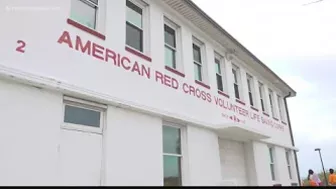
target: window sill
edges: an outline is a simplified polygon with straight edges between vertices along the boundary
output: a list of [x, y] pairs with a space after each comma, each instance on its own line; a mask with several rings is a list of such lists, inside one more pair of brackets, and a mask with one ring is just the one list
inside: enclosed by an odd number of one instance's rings
[[243, 105], [247, 105], [245, 103], [238, 99], [236, 99], [236, 103], [237, 102]]
[[185, 74], [182, 73], [175, 69], [168, 66], [165, 66], [165, 69], [173, 73], [182, 77], [185, 77]]
[[274, 120], [279, 121], [279, 119], [274, 117], [273, 118]]
[[283, 121], [281, 121], [282, 124], [287, 125], [287, 123]]
[[257, 112], [259, 112], [259, 110], [255, 108], [252, 106], [251, 105], [251, 109]]
[[269, 117], [269, 114], [268, 114], [264, 112], [263, 113], [264, 115], [268, 117]]
[[143, 54], [143, 53], [136, 50], [130, 47], [126, 46], [125, 49], [127, 51], [141, 58], [150, 62], [152, 62], [152, 59], [149, 57]]
[[219, 94], [225, 97], [230, 98], [230, 96], [219, 90], [218, 89], [218, 94]]
[[91, 34], [103, 40], [107, 39], [106, 38], [106, 36], [98, 32], [97, 31], [90, 28], [75, 21], [69, 18], [68, 17], [67, 22], [68, 24], [73, 26], [81, 30]]
[[210, 89], [210, 86], [207, 85], [200, 81], [196, 80], [195, 79], [195, 83], [202, 86], [203, 87], [208, 88], [206, 89]]

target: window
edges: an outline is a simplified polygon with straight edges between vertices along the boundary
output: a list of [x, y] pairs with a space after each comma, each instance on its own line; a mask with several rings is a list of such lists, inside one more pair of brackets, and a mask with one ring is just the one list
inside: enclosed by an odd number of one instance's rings
[[194, 68], [194, 72], [195, 80], [202, 81], [203, 81], [202, 60], [202, 56], [201, 45], [194, 42], [193, 43], [193, 56]]
[[290, 158], [291, 156], [290, 151], [286, 151], [286, 156], [287, 166], [288, 170], [289, 178], [292, 179], [292, 175], [291, 164]]
[[225, 70], [222, 63], [223, 59], [222, 57], [216, 54], [215, 53], [215, 58], [214, 58], [216, 74], [217, 85], [217, 89], [220, 91], [224, 92], [224, 85], [223, 80], [225, 80]]
[[182, 165], [181, 167], [182, 162], [182, 158], [181, 137], [181, 129], [177, 127], [167, 126], [163, 125], [163, 153], [164, 175], [164, 186], [182, 186]]
[[270, 88], [269, 90], [269, 94], [270, 108], [271, 112], [270, 112], [274, 118], [276, 116], [274, 111], [273, 98], [273, 92]]
[[165, 36], [164, 34], [165, 44], [165, 63], [166, 65], [175, 69], [176, 69], [176, 34], [175, 30], [170, 27], [169, 26], [165, 24], [164, 26], [164, 30]]
[[273, 181], [276, 180], [275, 169], [274, 153], [274, 148], [270, 147], [269, 147], [270, 163], [271, 177]]
[[253, 77], [251, 75], [247, 74], [246, 73], [247, 81], [248, 91], [250, 104], [253, 108], [254, 104], [254, 98], [253, 96], [254, 90]]
[[71, 11], [70, 18], [75, 21], [90, 28], [95, 29], [96, 29], [97, 25], [97, 16], [98, 4], [98, 0], [72, 0], [71, 3]]
[[262, 83], [259, 82], [259, 92], [260, 96], [261, 108], [263, 112], [265, 112], [264, 97], [264, 88], [262, 87], [264, 87]]
[[75, 99], [69, 97], [65, 97], [64, 100], [64, 108], [63, 127], [65, 128], [77, 130], [83, 130], [91, 132], [101, 132], [102, 130], [103, 120], [104, 118], [104, 114], [106, 107], [102, 105], [100, 105], [93, 103]]
[[240, 77], [239, 68], [237, 66], [233, 65], [232, 66], [232, 70], [234, 81], [234, 90], [236, 99], [240, 99], [241, 98], [240, 93]]
[[141, 3], [134, 3], [137, 1], [134, 1], [126, 0], [126, 45], [127, 45], [141, 52], [144, 52], [144, 24], [145, 26], [144, 19], [144, 9], [145, 5], [141, 5]]
[[177, 70], [183, 68], [178, 64], [181, 62], [180, 57], [181, 50], [180, 37], [180, 27], [168, 18], [164, 17], [164, 32], [165, 52], [165, 65], [175, 69]]
[[283, 122], [284, 120], [284, 112], [282, 110], [282, 99], [278, 94], [277, 96], [278, 106], [280, 118]]

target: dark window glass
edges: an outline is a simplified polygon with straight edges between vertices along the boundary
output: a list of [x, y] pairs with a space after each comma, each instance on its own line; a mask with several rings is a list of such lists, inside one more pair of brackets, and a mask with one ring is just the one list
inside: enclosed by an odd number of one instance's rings
[[95, 29], [96, 27], [96, 18], [97, 8], [93, 5], [86, 1], [74, 0], [76, 1], [72, 1], [70, 18], [90, 28]]
[[249, 97], [250, 105], [253, 106], [254, 106], [252, 94], [253, 93], [249, 92]]
[[139, 28], [142, 29], [142, 9], [137, 6], [131, 2], [127, 0], [126, 3], [127, 8], [126, 11], [126, 21]]
[[180, 143], [181, 145], [180, 136], [180, 130], [179, 128], [164, 126], [163, 129], [163, 151], [164, 153], [175, 154], [181, 154], [181, 148]]
[[100, 115], [101, 113], [97, 111], [86, 109], [68, 105], [66, 105], [65, 108], [64, 122], [67, 123], [69, 123], [83, 125], [95, 127], [100, 127]]
[[169, 45], [170, 46], [175, 48], [176, 46], [176, 41], [175, 30], [166, 25], [164, 25], [165, 35], [165, 43]]
[[215, 65], [216, 73], [221, 74], [220, 62], [217, 62], [216, 60], [218, 59], [215, 59], [215, 64], [216, 63]]
[[235, 95], [236, 99], [240, 99], [239, 90], [239, 88], [237, 84], [235, 82], [234, 87]]
[[164, 167], [164, 186], [180, 186], [182, 185], [181, 176], [181, 158], [176, 156], [172, 156], [164, 155], [163, 159]]
[[201, 65], [200, 65], [196, 63], [194, 63], [194, 71], [195, 79], [199, 81], [202, 81], [202, 69]]
[[141, 52], [143, 51], [143, 37], [142, 33], [144, 33], [139, 28], [135, 27], [132, 25], [128, 23], [126, 25], [126, 44], [135, 49], [136, 49]]
[[169, 46], [165, 46], [165, 63], [166, 65], [175, 69], [176, 69], [176, 55], [175, 50], [171, 49]]
[[193, 45], [193, 53], [194, 61], [199, 62], [197, 63], [202, 63], [201, 58], [201, 52], [200, 47], [194, 44]]
[[261, 99], [261, 104], [262, 110], [264, 113], [265, 109], [264, 106], [263, 99]]
[[223, 91], [223, 85], [222, 80], [222, 76], [221, 76], [217, 74], [216, 73], [217, 84], [218, 90]]

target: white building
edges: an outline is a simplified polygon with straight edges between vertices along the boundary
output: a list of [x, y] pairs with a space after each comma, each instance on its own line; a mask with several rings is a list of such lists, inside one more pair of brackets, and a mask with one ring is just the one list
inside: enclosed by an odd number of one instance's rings
[[296, 92], [194, 4], [189, 0], [60, 0], [56, 1], [36, 0], [2, 0], [0, 14], [1, 27], [0, 38], [0, 185], [204, 185], [255, 185], [264, 186], [277, 184], [288, 185], [299, 184], [293, 139], [288, 117], [285, 98], [295, 96]]

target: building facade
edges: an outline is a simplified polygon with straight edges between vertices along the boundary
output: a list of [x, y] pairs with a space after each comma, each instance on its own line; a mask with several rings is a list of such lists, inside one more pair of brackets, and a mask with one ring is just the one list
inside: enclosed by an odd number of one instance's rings
[[2, 25], [0, 40], [0, 168], [0, 185], [122, 185], [145, 186], [177, 185], [228, 186], [268, 186], [279, 184], [286, 186], [299, 184], [295, 154], [298, 149], [294, 146], [285, 98], [295, 96], [296, 92], [194, 4], [189, 0], [62, 0], [56, 1], [34, 0], [1, 0], [0, 18]]

